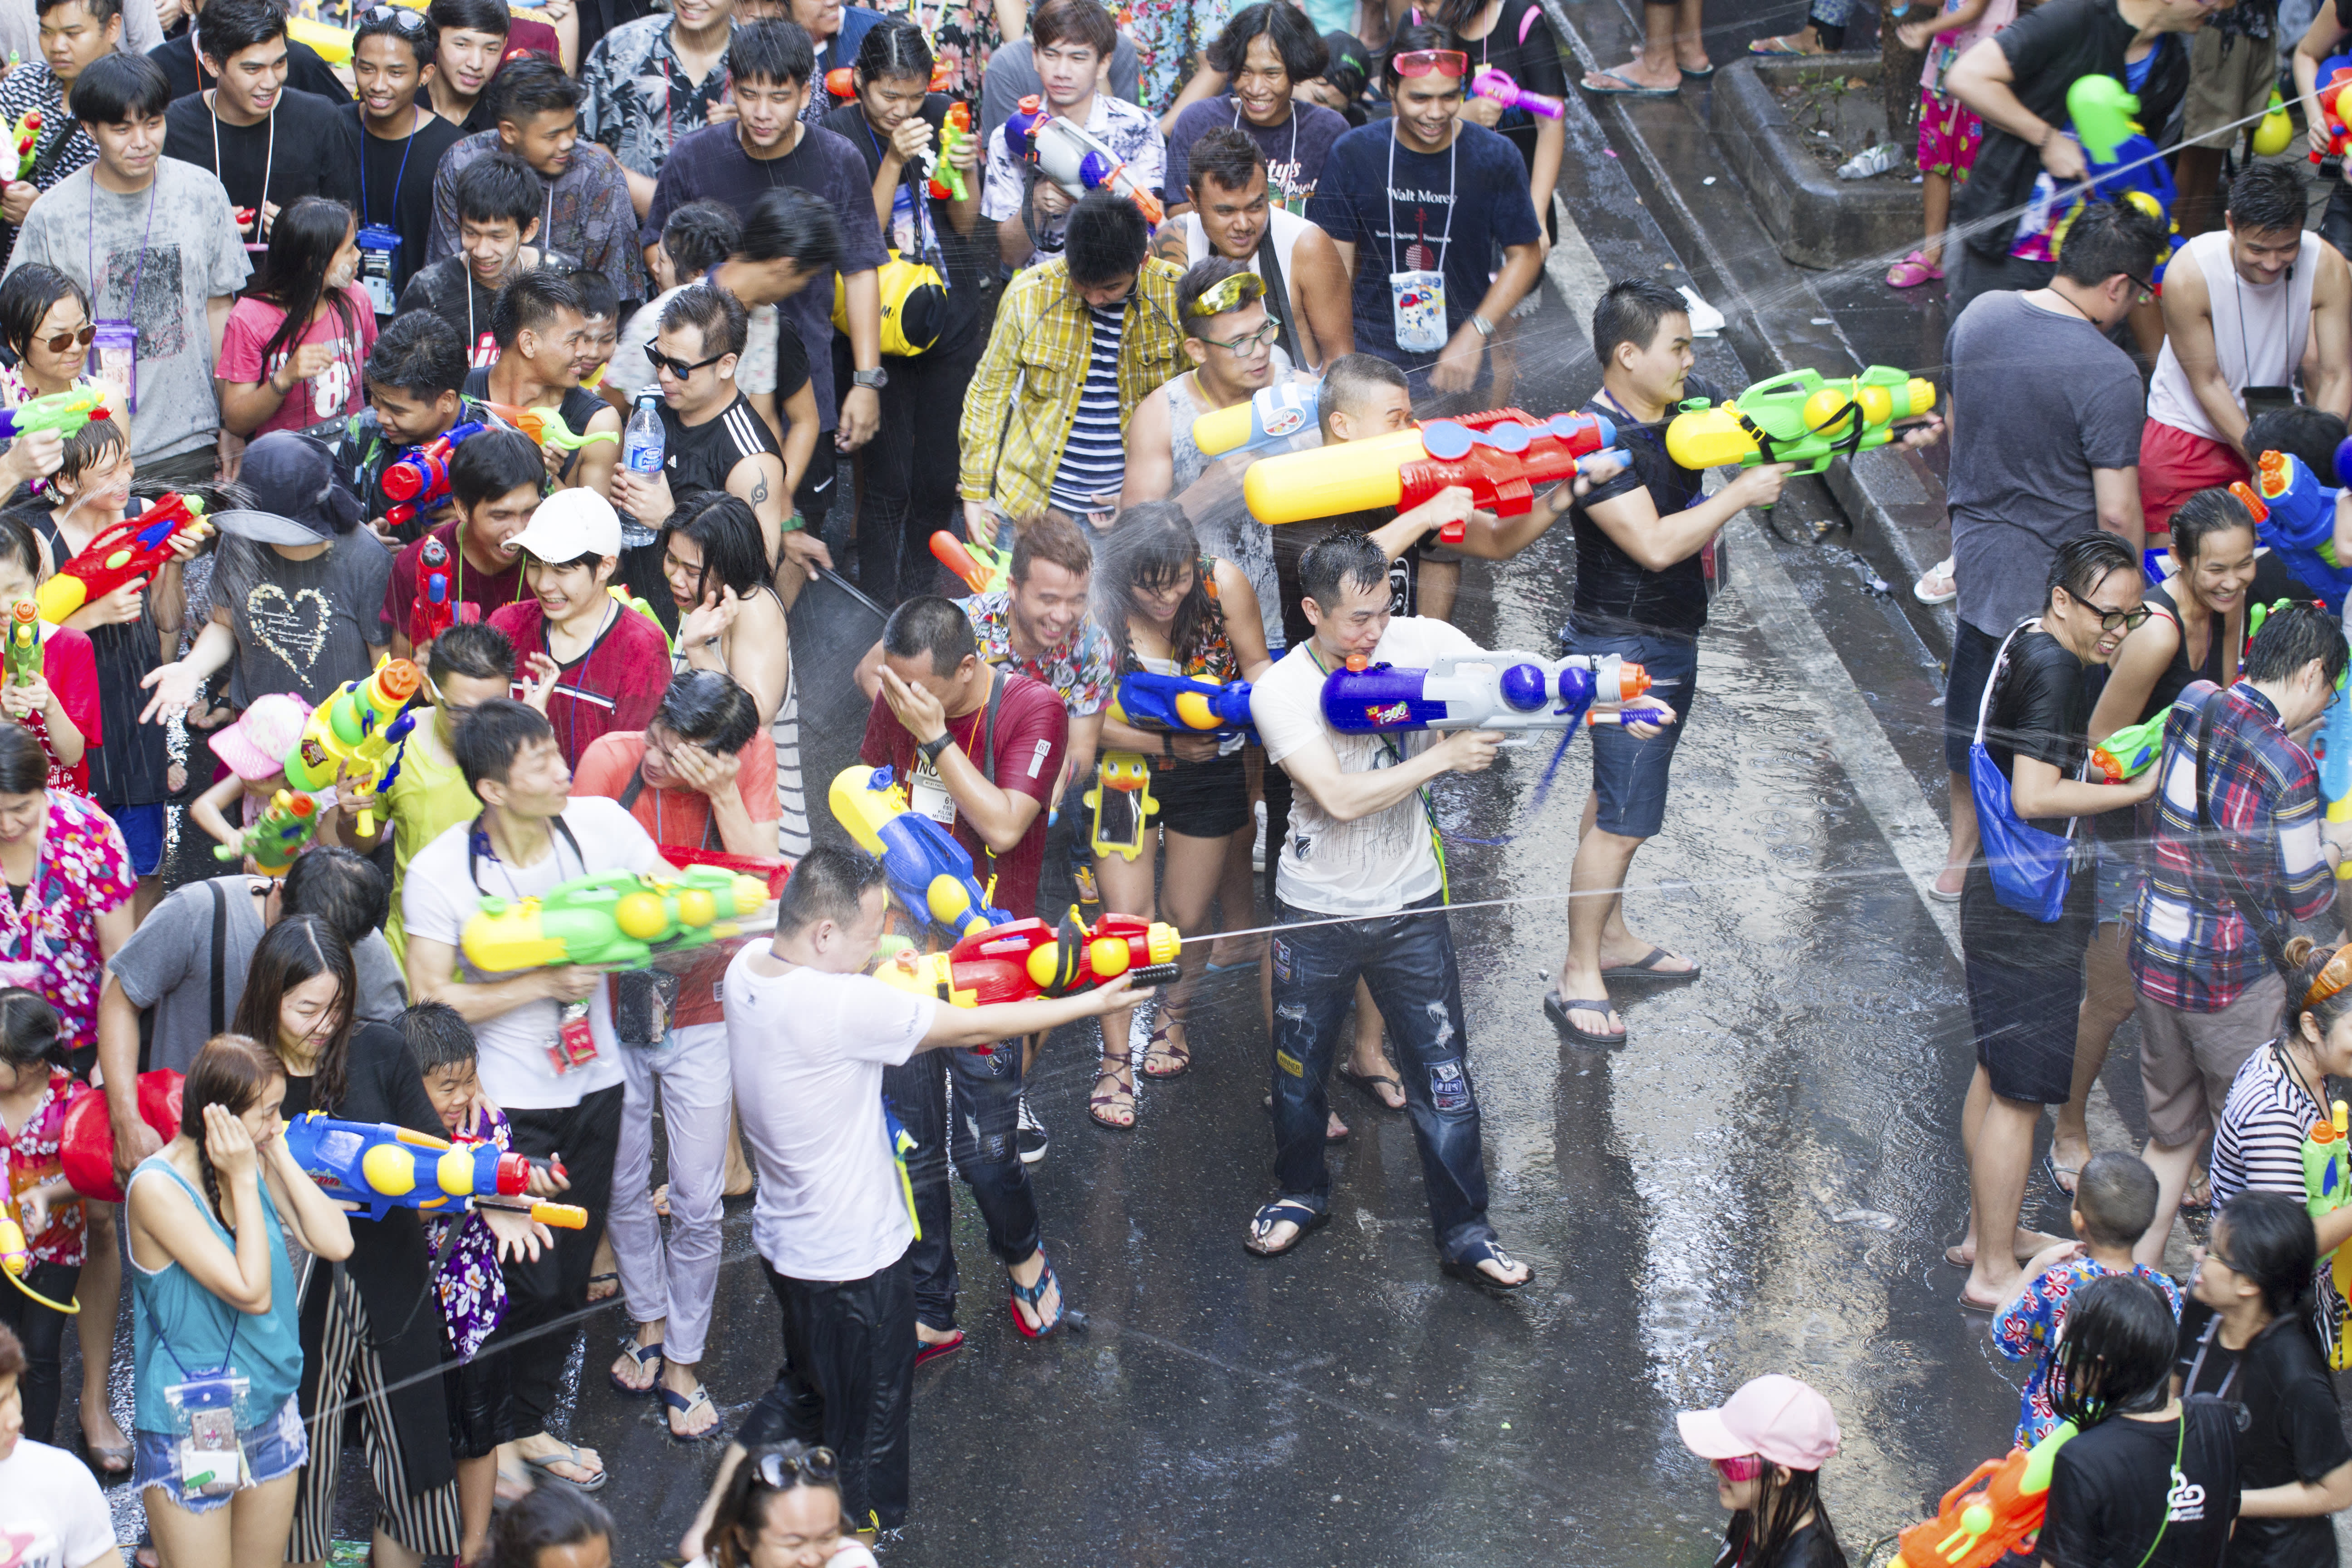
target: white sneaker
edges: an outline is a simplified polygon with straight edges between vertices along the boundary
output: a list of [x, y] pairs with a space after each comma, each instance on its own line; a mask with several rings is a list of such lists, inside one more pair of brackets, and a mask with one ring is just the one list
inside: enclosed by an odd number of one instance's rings
[[1019, 1157], [1024, 1164], [1035, 1164], [1045, 1158], [1050, 1142], [1049, 1135], [1032, 1111], [1024, 1093], [1019, 1102], [1017, 1134]]

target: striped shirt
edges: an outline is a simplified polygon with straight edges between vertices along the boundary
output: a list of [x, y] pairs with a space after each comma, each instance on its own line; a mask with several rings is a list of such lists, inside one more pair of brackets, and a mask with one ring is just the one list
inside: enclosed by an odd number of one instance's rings
[[2218, 1209], [2246, 1191], [2274, 1192], [2302, 1199], [2305, 1195], [2302, 1152], [2307, 1131], [2323, 1112], [2284, 1062], [2275, 1045], [2259, 1049], [2247, 1058], [2232, 1081], [2215, 1139], [2210, 1170], [2213, 1205]]
[[1125, 303], [1108, 308], [1089, 307], [1091, 321], [1090, 359], [1075, 416], [1049, 490], [1051, 504], [1077, 517], [1115, 504], [1123, 484], [1124, 457], [1118, 379], [1119, 354]]

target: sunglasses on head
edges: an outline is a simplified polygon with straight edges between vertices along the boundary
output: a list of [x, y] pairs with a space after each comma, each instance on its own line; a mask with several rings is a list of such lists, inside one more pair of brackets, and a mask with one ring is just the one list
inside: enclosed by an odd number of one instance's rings
[[420, 12], [386, 4], [376, 5], [363, 13], [361, 18], [362, 24], [375, 24], [389, 21], [405, 34], [422, 31], [427, 23], [425, 16]]
[[771, 1452], [761, 1457], [756, 1467], [757, 1477], [763, 1486], [774, 1490], [785, 1490], [803, 1482], [834, 1485], [838, 1481], [836, 1455], [829, 1447], [815, 1447], [797, 1456], [781, 1452]]
[[1751, 1454], [1727, 1458], [1719, 1458], [1712, 1461], [1714, 1468], [1726, 1482], [1739, 1484], [1758, 1479], [1763, 1473], [1765, 1462], [1760, 1455]]
[[86, 323], [76, 331], [63, 331], [44, 339], [35, 339], [36, 342], [53, 353], [63, 353], [77, 348], [86, 349], [94, 339], [94, 325]]
[[1390, 66], [1398, 77], [1417, 78], [1437, 73], [1459, 78], [1468, 73], [1467, 55], [1465, 51], [1446, 49], [1423, 49], [1405, 52], [1392, 57]]
[[722, 353], [698, 362], [689, 363], [666, 355], [649, 348], [646, 353], [649, 363], [657, 370], [667, 369], [673, 376], [682, 381], [688, 379], [695, 371], [712, 365], [727, 356]]
[[1263, 297], [1265, 287], [1261, 279], [1254, 272], [1244, 270], [1222, 279], [1204, 291], [1186, 308], [1186, 315], [1198, 319], [1206, 319], [1243, 308]]

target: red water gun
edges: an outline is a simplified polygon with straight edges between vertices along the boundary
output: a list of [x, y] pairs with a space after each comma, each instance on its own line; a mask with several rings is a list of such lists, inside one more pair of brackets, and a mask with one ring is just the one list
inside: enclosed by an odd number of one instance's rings
[[35, 597], [42, 618], [59, 625], [79, 609], [135, 580], [150, 579], [173, 559], [172, 542], [184, 531], [194, 530], [200, 535], [205, 528], [201, 500], [193, 501], [176, 493], [169, 494], [135, 518], [128, 518], [103, 531], [38, 588]]
[[[455, 624], [470, 624], [480, 620], [480, 606], [455, 599], [452, 552], [437, 533], [428, 533], [423, 540], [417, 564], [416, 585], [409, 623], [409, 640], [414, 647], [423, 647]], [[412, 514], [414, 508], [399, 507], [391, 510]]]
[[2352, 132], [2347, 131], [2347, 109], [2352, 107], [2344, 101], [2344, 94], [2352, 88], [2352, 56], [2336, 56], [2321, 63], [2317, 70], [2315, 98], [2320, 110], [2326, 136], [2326, 151], [2313, 151], [2309, 156], [2312, 163], [2320, 163], [2324, 158], [2342, 158]]
[[[1391, 434], [1259, 459], [1244, 473], [1244, 492], [1248, 510], [1261, 523], [1278, 524], [1390, 507], [1407, 511], [1450, 487], [1468, 487], [1475, 508], [1503, 517], [1524, 516], [1532, 509], [1535, 487], [1570, 479], [1581, 460], [1612, 447], [1617, 434], [1610, 419], [1583, 413], [1564, 413], [1540, 420], [1517, 408], [1503, 408], [1454, 419], [1436, 420]], [[1439, 535], [1448, 544], [1461, 542], [1463, 525], [1446, 523]]]
[[488, 427], [482, 421], [468, 421], [455, 426], [431, 442], [410, 449], [387, 466], [379, 482], [384, 497], [400, 505], [386, 509], [385, 521], [396, 527], [441, 505], [450, 495], [448, 463], [457, 446]]
[[35, 110], [27, 111], [14, 128], [15, 171], [13, 176], [14, 182], [22, 182], [29, 178], [34, 164], [43, 122], [41, 111]]
[[1091, 989], [1122, 974], [1131, 974], [1139, 984], [1158, 984], [1175, 979], [1181, 938], [1174, 927], [1125, 914], [1104, 913], [1090, 929], [1066, 915], [1059, 930], [1034, 917], [979, 930], [945, 952], [920, 954], [907, 951], [886, 962], [876, 975], [887, 984], [964, 1007], [1031, 1000]]
[[969, 189], [964, 171], [950, 160], [959, 148], [971, 138], [971, 110], [968, 105], [959, 100], [950, 106], [946, 114], [937, 148], [931, 158], [932, 172], [928, 184], [928, 193], [933, 199], [968, 200]]
[[[843, 66], [831, 68], [824, 77], [825, 90], [835, 100], [846, 101], [856, 97], [856, 89], [853, 66]], [[952, 68], [943, 58], [934, 62], [927, 90], [930, 92], [944, 92], [952, 79]]]

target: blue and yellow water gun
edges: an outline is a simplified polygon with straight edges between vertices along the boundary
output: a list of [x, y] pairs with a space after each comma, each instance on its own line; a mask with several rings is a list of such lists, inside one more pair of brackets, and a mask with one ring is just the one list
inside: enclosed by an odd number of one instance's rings
[[299, 1167], [328, 1196], [354, 1205], [371, 1220], [381, 1220], [395, 1206], [440, 1215], [476, 1206], [509, 1209], [553, 1226], [583, 1229], [588, 1218], [584, 1208], [527, 1199], [532, 1163], [521, 1154], [507, 1152], [488, 1142], [457, 1145], [388, 1123], [371, 1124], [337, 1120], [311, 1111], [289, 1122], [284, 1134], [289, 1152]]
[[829, 801], [836, 819], [863, 850], [881, 860], [892, 895], [908, 914], [935, 922], [957, 941], [984, 928], [1008, 923], [1013, 917], [990, 904], [990, 894], [976, 879], [971, 857], [938, 821], [908, 810], [905, 791], [893, 784], [892, 769], [856, 765], [837, 775], [829, 789]]

